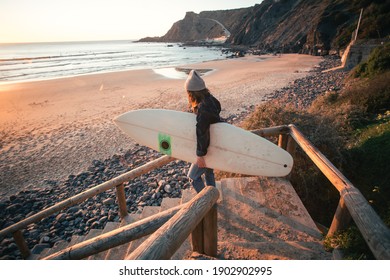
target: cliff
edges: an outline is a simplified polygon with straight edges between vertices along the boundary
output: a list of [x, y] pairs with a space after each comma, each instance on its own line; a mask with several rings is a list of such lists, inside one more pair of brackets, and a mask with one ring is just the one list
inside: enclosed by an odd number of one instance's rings
[[361, 8], [364, 8], [363, 18], [359, 33], [359, 38], [383, 38], [389, 35], [390, 29], [390, 1], [370, 0], [264, 0], [263, 2], [252, 7], [232, 10], [204, 11], [198, 14], [188, 11], [183, 19], [173, 24], [170, 30], [163, 37], [147, 38], [141, 39], [141, 41], [170, 42], [209, 42], [213, 41], [234, 45], [254, 46], [263, 50], [279, 50], [285, 52], [297, 52], [315, 54], [325, 54], [332, 50], [336, 52], [346, 47], [350, 41], [357, 24]]
[[187, 12], [183, 20], [175, 22], [168, 32], [163, 37], [149, 37], [141, 39], [140, 41], [153, 42], [179, 42], [188, 43], [198, 41], [212, 40], [212, 39], [224, 37], [224, 42], [230, 37], [232, 31], [238, 30], [240, 23], [237, 19], [246, 15], [249, 10], [245, 8], [243, 9], [213, 11], [205, 11], [198, 14], [191, 12]]

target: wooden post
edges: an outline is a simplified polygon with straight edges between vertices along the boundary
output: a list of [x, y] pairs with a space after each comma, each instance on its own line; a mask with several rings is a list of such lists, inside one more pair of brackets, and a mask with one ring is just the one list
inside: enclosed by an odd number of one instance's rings
[[333, 236], [335, 233], [339, 231], [347, 228], [350, 222], [351, 218], [351, 216], [345, 204], [343, 197], [341, 197], [331, 225], [329, 230], [327, 234], [327, 237]]
[[217, 207], [218, 206], [214, 205], [202, 220], [195, 228], [191, 235], [192, 243], [192, 250], [201, 254], [205, 254], [209, 256], [216, 257], [217, 255]]
[[288, 139], [289, 139], [288, 135], [284, 134], [279, 134], [278, 142], [278, 146], [281, 147], [281, 148], [286, 150], [287, 146]]
[[217, 234], [218, 236], [217, 230], [218, 232], [217, 223], [217, 205], [215, 204], [206, 215], [204, 219], [203, 220], [203, 248], [204, 254], [208, 255], [209, 256], [216, 257], [217, 255], [217, 245], [218, 241]]
[[[294, 158], [295, 158], [295, 153], [297, 144], [293, 138], [289, 135], [287, 137], [286, 151]], [[292, 172], [290, 172], [286, 177], [287, 180], [290, 180], [291, 178]]]
[[296, 156], [295, 155], [296, 147], [297, 145], [294, 139], [290, 136], [288, 136], [287, 142], [286, 151], [291, 154], [292, 157]]
[[121, 219], [128, 215], [125, 193], [124, 188], [124, 184], [122, 183], [116, 187], [117, 201], [118, 199], [119, 209]]
[[20, 251], [23, 258], [26, 258], [31, 255], [31, 253], [25, 240], [21, 231], [20, 230], [13, 232], [13, 237]]
[[360, 14], [356, 30], [354, 38], [354, 41], [358, 40], [357, 39], [358, 34], [360, 26], [360, 24], [363, 12], [363, 8], [362, 7]]
[[191, 235], [192, 251], [197, 252], [201, 254], [204, 254], [204, 246], [203, 231], [204, 233], [203, 224], [203, 219], [202, 219], [192, 232]]

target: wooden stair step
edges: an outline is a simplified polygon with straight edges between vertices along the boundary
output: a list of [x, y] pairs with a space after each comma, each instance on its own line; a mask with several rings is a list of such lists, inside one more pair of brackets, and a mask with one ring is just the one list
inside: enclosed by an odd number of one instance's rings
[[[52, 254], [69, 247], [79, 243], [83, 241], [85, 238], [85, 236], [75, 235], [73, 235], [70, 242], [69, 243], [65, 241], [60, 241], [62, 245], [59, 248], [57, 242], [53, 247], [45, 250], [39, 255], [39, 259], [42, 259]], [[57, 247], [56, 245], [57, 244]]]
[[[120, 225], [120, 223], [116, 222], [107, 222], [102, 232], [100, 233], [103, 234], [109, 232], [119, 227]], [[109, 250], [105, 250], [105, 251], [98, 253], [89, 257], [88, 259], [91, 260], [100, 260], [105, 259], [107, 254]]]
[[[197, 195], [197, 193], [192, 187], [187, 189], [182, 190], [182, 203], [185, 203], [189, 201]], [[223, 197], [222, 194], [221, 186], [221, 181], [216, 181], [216, 186], [220, 193], [220, 196], [217, 202], [218, 203], [222, 202]]]
[[41, 256], [44, 257], [45, 257], [55, 253], [61, 250], [66, 248], [68, 245], [70, 243], [64, 240], [62, 240], [57, 242], [56, 242], [51, 249], [47, 252], [46, 256]]
[[[143, 219], [159, 213], [160, 209], [160, 207], [154, 206], [145, 206], [142, 211], [140, 219]], [[148, 236], [144, 236], [144, 237], [138, 239], [131, 242], [126, 253], [125, 257], [132, 252], [144, 241], [148, 238]]]
[[245, 177], [241, 178], [231, 178], [221, 180], [221, 192], [223, 197], [222, 201], [218, 206], [218, 245], [220, 257], [230, 259], [331, 259], [331, 255], [325, 251], [321, 241], [323, 238], [295, 191], [290, 182], [282, 178]]
[[70, 242], [69, 243], [68, 247], [70, 247], [77, 244], [82, 242], [83, 240], [84, 242], [85, 236], [77, 235], [73, 235]]
[[[90, 230], [83, 241], [85, 241], [91, 239], [100, 235], [102, 231], [102, 229], [90, 229]], [[87, 258], [89, 257], [85, 258], [83, 259], [89, 259]]]
[[282, 215], [286, 217], [289, 217], [306, 226], [317, 230], [317, 227], [311, 217], [295, 190], [289, 181], [285, 179], [281, 178], [259, 178], [259, 182], [261, 187], [261, 191], [265, 198], [266, 206], [270, 209], [277, 211]]
[[222, 185], [223, 201], [219, 206], [218, 217], [218, 223], [219, 237], [225, 239], [230, 238], [234, 241], [246, 241], [250, 242], [263, 241], [270, 241], [274, 239], [286, 238], [291, 241], [313, 241], [322, 239], [322, 235], [317, 228], [293, 189], [290, 183], [286, 180], [274, 178], [243, 177], [245, 178], [224, 179], [221, 181]]
[[47, 248], [43, 250], [40, 254], [39, 259], [45, 258], [46, 257], [63, 249], [67, 247], [68, 243], [68, 242], [64, 240], [59, 240], [61, 241], [57, 241], [51, 248]]
[[182, 190], [182, 194], [181, 203], [183, 204], [190, 201], [194, 196], [196, 196], [197, 193], [196, 192], [193, 188], [188, 188], [190, 189], [186, 189]]
[[38, 259], [41, 259], [47, 256], [51, 249], [51, 246], [50, 248], [46, 248], [42, 250], [40, 254], [38, 255]]
[[26, 259], [29, 260], [37, 260], [41, 258], [41, 255], [44, 250], [48, 251], [50, 249], [49, 244], [45, 243], [42, 243], [35, 245], [31, 251], [31, 255]]
[[95, 237], [99, 235], [100, 235], [100, 234], [102, 231], [102, 229], [90, 229], [90, 230], [86, 236], [85, 237], [83, 241], [85, 241]]
[[[111, 248], [107, 253], [105, 259], [108, 260], [123, 260], [131, 243], [132, 242], [130, 242]], [[141, 214], [128, 214], [121, 222], [120, 227], [127, 225], [139, 220], [141, 216]]]
[[325, 251], [321, 242], [305, 242], [289, 241], [267, 242], [232, 242], [228, 241], [218, 243], [218, 255], [219, 259], [234, 260], [328, 260], [332, 259], [332, 254]]
[[[180, 260], [189, 253], [190, 248], [191, 250], [191, 245], [190, 240], [188, 237], [171, 258], [173, 260]], [[182, 198], [164, 198], [161, 204], [161, 210], [159, 211], [163, 211], [169, 209], [178, 205], [182, 203]], [[194, 195], [191, 191], [188, 198], [190, 198], [190, 195]]]
[[164, 198], [161, 203], [160, 210], [160, 212], [167, 210], [180, 204], [181, 202], [181, 198]]

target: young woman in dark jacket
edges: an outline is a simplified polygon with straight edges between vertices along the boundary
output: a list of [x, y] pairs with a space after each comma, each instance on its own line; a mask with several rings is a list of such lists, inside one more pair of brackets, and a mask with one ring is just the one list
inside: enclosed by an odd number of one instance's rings
[[189, 75], [185, 83], [185, 88], [187, 92], [188, 96], [189, 105], [191, 109], [196, 115], [196, 130], [197, 142], [196, 155], [197, 157], [196, 162], [191, 165], [188, 175], [194, 188], [198, 193], [205, 187], [202, 176], [204, 174], [206, 185], [211, 186], [216, 186], [213, 169], [207, 167], [204, 157], [207, 153], [210, 142], [210, 125], [214, 123], [221, 122], [220, 114], [221, 110], [220, 102], [212, 95], [206, 87], [204, 80], [199, 75], [196, 71], [192, 70]]

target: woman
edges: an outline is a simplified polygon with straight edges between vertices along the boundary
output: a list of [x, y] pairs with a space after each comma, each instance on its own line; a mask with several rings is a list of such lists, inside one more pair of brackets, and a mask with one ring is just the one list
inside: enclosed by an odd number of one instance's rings
[[202, 177], [203, 173], [205, 176], [206, 185], [211, 186], [216, 186], [213, 169], [207, 167], [204, 157], [207, 153], [207, 150], [210, 143], [210, 125], [214, 123], [221, 122], [220, 114], [221, 110], [220, 102], [212, 95], [210, 93], [206, 86], [204, 81], [194, 69], [189, 74], [184, 86], [186, 91], [187, 91], [189, 104], [190, 109], [196, 114], [196, 121], [197, 119], [196, 128], [197, 144], [196, 153], [197, 157], [196, 162], [192, 164], [189, 170], [188, 176], [194, 188], [198, 193], [205, 187]]

